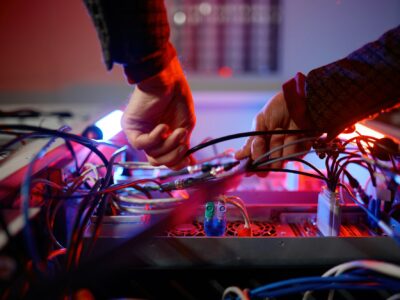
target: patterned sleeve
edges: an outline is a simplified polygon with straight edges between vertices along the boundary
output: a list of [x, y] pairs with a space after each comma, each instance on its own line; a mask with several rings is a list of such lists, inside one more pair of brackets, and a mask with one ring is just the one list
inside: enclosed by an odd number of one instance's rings
[[84, 0], [85, 3], [95, 25], [101, 43], [104, 59], [108, 70], [110, 70], [115, 62], [123, 65], [126, 74], [130, 83], [138, 82], [155, 75], [164, 69], [176, 55], [176, 51], [169, 41], [169, 37], [170, 33], [164, 1], [162, 0]]
[[400, 26], [389, 31], [378, 40], [368, 44], [343, 59], [323, 67], [313, 70], [307, 75], [306, 84], [306, 104], [312, 121], [318, 129], [323, 130], [334, 136], [357, 121], [392, 107], [400, 101]]
[[328, 132], [329, 136], [335, 136], [347, 127], [360, 120], [390, 108], [399, 103], [400, 97], [400, 26], [389, 31], [376, 41], [368, 44], [355, 51], [345, 58], [330, 64], [311, 71], [307, 76], [305, 82], [305, 102], [309, 118], [315, 127], [322, 132]]

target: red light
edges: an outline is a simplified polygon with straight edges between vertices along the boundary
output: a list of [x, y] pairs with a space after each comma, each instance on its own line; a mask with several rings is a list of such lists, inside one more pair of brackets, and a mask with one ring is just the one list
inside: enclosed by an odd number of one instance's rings
[[222, 66], [224, 67], [221, 67], [218, 71], [219, 76], [226, 78], [231, 77], [232, 77], [233, 73], [233, 71], [230, 67], [226, 66]]
[[343, 139], [350, 139], [354, 137], [359, 136], [359, 134], [367, 136], [371, 136], [376, 138], [379, 139], [383, 138], [384, 136], [383, 134], [368, 127], [364, 125], [357, 123], [355, 125], [355, 130], [353, 133], [347, 134], [340, 134], [339, 137]]

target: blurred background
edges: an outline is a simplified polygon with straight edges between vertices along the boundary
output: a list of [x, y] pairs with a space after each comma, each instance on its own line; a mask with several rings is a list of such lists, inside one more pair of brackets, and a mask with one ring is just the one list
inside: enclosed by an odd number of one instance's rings
[[[171, 39], [176, 47], [192, 88], [196, 104], [198, 123], [193, 135], [193, 145], [204, 139], [251, 129], [251, 121], [255, 114], [280, 87], [282, 83], [300, 71], [306, 74], [312, 69], [341, 58], [387, 31], [400, 23], [400, 1], [394, 0], [377, 1], [371, 0], [166, 0], [172, 33]], [[100, 45], [96, 32], [81, 0], [54, 0], [31, 1], [0, 1], [0, 100], [3, 108], [18, 105], [44, 109], [58, 105], [69, 108], [88, 110], [100, 108], [105, 111], [123, 107], [133, 87], [128, 85], [119, 66], [108, 72], [103, 64]], [[232, 141], [226, 147], [239, 147], [243, 141]], [[391, 117], [389, 122], [398, 123], [398, 117]]]

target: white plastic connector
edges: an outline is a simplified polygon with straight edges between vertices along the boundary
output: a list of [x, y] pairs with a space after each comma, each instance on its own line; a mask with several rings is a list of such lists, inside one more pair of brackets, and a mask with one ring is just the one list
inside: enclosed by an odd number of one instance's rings
[[388, 188], [385, 176], [384, 175], [379, 173], [375, 173], [376, 181], [375, 198], [381, 200], [385, 202], [389, 202], [392, 201], [392, 191]]
[[333, 192], [324, 186], [318, 196], [317, 221], [317, 226], [320, 232], [325, 236], [338, 236], [340, 231], [341, 219], [341, 211], [338, 194], [337, 192]]

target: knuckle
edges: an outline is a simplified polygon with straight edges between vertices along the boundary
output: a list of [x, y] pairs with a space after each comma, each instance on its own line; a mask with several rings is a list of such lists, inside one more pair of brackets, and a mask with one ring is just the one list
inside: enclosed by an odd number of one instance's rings
[[261, 147], [265, 146], [266, 142], [265, 141], [262, 137], [256, 137], [253, 141], [253, 146], [256, 147]]
[[245, 143], [242, 148], [242, 149], [246, 149], [250, 147], [252, 143], [252, 142], [254, 139], [254, 137], [250, 137], [248, 138], [247, 138]]
[[136, 138], [128, 137], [128, 140], [130, 144], [134, 149], [138, 150], [142, 150], [141, 144], [138, 142]]
[[124, 131], [126, 131], [128, 128], [129, 118], [126, 112], [125, 110], [121, 118], [120, 123], [121, 126]]
[[260, 113], [256, 115], [255, 120], [254, 120], [257, 125], [259, 125], [263, 124], [264, 120], [264, 117], [262, 113]]
[[155, 159], [151, 156], [147, 154], [146, 155], [147, 159], [149, 163], [153, 166], [160, 166], [161, 164]]

